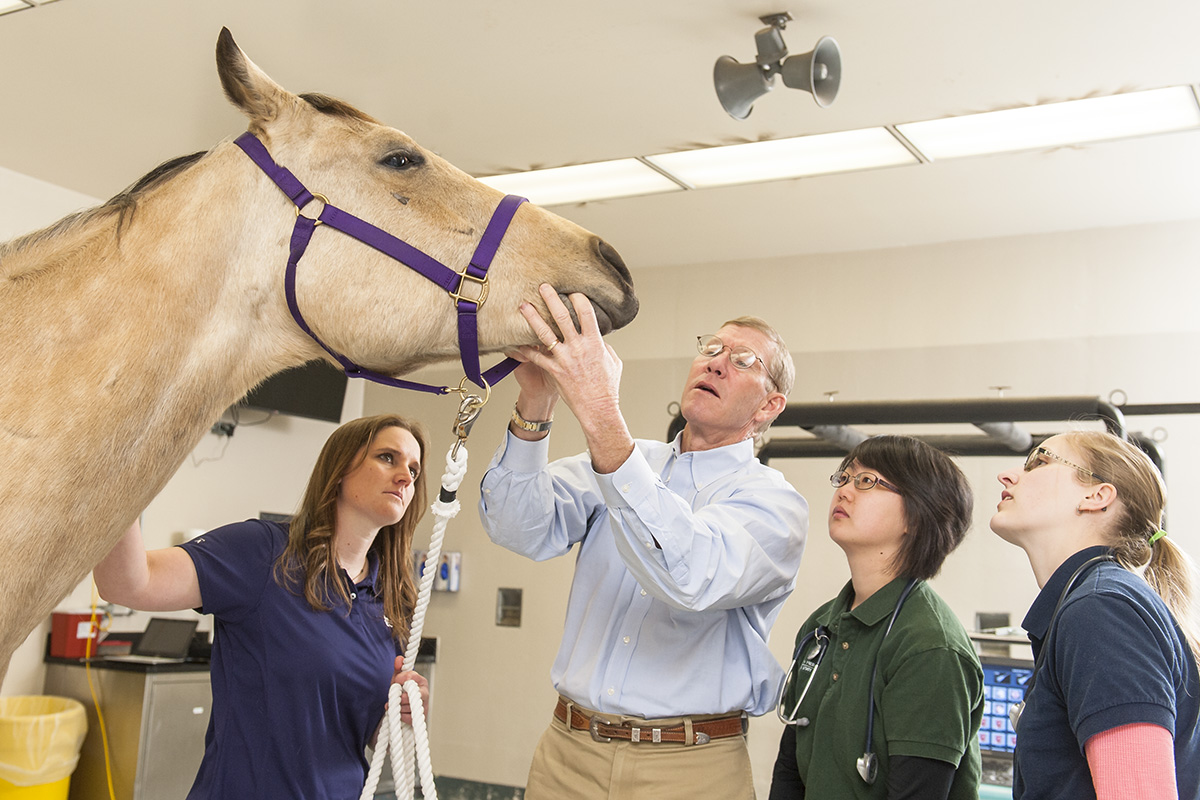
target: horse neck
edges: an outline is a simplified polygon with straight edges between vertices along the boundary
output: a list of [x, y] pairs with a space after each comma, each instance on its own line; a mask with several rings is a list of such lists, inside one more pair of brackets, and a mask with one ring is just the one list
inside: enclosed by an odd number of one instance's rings
[[[45, 236], [3, 255], [0, 302], [0, 367], [6, 375], [22, 375], [21, 391], [0, 394], [1, 439], [24, 451], [24, 442], [70, 439], [82, 452], [97, 453], [101, 463], [89, 465], [144, 487], [134, 505], [152, 496], [222, 411], [269, 374], [313, 357], [313, 347], [289, 318], [281, 290], [286, 251], [286, 209], [241, 167], [240, 153], [227, 145], [143, 196], [131, 215], [94, 214], [59, 236]], [[27, 457], [40, 464], [50, 457], [31, 445]]]
[[[50, 319], [72, 320], [71, 330], [113, 339], [105, 357], [115, 366], [170, 360], [182, 370], [205, 373], [210, 395], [217, 375], [222, 389], [212, 401], [218, 412], [270, 373], [313, 357], [312, 346], [291, 321], [281, 292], [286, 255], [286, 209], [277, 190], [255, 178], [254, 168], [235, 147], [224, 145], [165, 183], [145, 193], [131, 212], [95, 213], [60, 236], [47, 236], [4, 258], [0, 271], [26, 290], [10, 292], [26, 311], [5, 315], [27, 321], [26, 333], [44, 337]], [[0, 308], [11, 305], [0, 290]], [[69, 349], [70, 336], [63, 338], [64, 350]]]

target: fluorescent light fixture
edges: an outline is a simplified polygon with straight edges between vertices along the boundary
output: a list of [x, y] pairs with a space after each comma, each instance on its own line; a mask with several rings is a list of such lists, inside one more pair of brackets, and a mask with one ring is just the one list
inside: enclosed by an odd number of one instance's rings
[[678, 152], [649, 156], [646, 160], [687, 184], [697, 188], [733, 185], [918, 163], [918, 159], [885, 128], [880, 127]]
[[899, 132], [927, 158], [940, 159], [1037, 149], [1179, 131], [1200, 127], [1200, 111], [1195, 94], [1188, 85], [1130, 93], [896, 125]]
[[0, 15], [6, 14], [48, 4], [58, 0], [0, 0]]
[[539, 205], [549, 206], [569, 203], [600, 200], [681, 190], [682, 186], [636, 159], [624, 159], [479, 178], [481, 182], [506, 193], [522, 196]]

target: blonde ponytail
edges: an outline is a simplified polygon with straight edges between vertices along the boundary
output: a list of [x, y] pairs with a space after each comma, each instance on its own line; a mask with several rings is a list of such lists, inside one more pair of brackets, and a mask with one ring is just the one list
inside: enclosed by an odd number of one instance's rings
[[1196, 657], [1200, 661], [1200, 625], [1197, 620], [1195, 566], [1186, 553], [1160, 530], [1166, 503], [1166, 488], [1160, 472], [1146, 454], [1134, 445], [1111, 434], [1093, 431], [1075, 431], [1063, 435], [1082, 458], [1088, 469], [1116, 488], [1118, 501], [1107, 519], [1107, 530], [1114, 556], [1122, 566], [1141, 575], [1167, 605]]

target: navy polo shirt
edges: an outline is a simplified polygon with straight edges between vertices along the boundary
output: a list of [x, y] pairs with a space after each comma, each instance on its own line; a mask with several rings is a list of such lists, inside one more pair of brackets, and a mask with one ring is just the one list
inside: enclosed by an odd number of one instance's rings
[[349, 611], [338, 605], [328, 612], [313, 611], [302, 595], [278, 585], [273, 568], [287, 541], [286, 526], [258, 519], [218, 528], [182, 545], [195, 564], [204, 605], [199, 611], [215, 615], [211, 673], [213, 701], [203, 760], [188, 798], [292, 798], [342, 800], [359, 796], [368, 770], [364, 750], [381, 721], [398, 649], [384, 618], [381, 597], [377, 594], [378, 559], [371, 553], [367, 578], [351, 588], [354, 597]]
[[1179, 798], [1200, 798], [1200, 679], [1195, 658], [1164, 602], [1141, 577], [1109, 561], [1087, 568], [1063, 603], [1049, 641], [1045, 641], [1054, 609], [1071, 575], [1088, 559], [1109, 552], [1106, 547], [1094, 547], [1079, 552], [1060, 565], [1040, 593], [1023, 622], [1031, 640], [1035, 657], [1047, 650], [1017, 728], [1013, 790], [1014, 798], [1096, 798], [1083, 747], [1091, 736], [1130, 723], [1151, 723], [1167, 729], [1174, 739]]

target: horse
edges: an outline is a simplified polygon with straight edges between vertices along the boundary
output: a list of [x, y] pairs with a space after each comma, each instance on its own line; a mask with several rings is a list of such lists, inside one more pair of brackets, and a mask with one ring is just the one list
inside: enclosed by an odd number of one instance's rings
[[[0, 680], [16, 647], [107, 553], [226, 409], [272, 374], [336, 352], [367, 370], [394, 376], [458, 355], [456, 302], [431, 281], [340, 231], [317, 226], [295, 274], [295, 299], [312, 334], [303, 331], [289, 312], [283, 277], [297, 208], [235, 143], [226, 139], [207, 151], [167, 162], [106, 203], [65, 218], [42, 230], [0, 245], [0, 362], [7, 386], [0, 400]], [[217, 70], [226, 96], [249, 120], [249, 132], [311, 192], [447, 265], [466, 265], [502, 196], [401, 133], [335, 97], [289, 93], [253, 63], [223, 28], [216, 47]], [[489, 353], [538, 343], [517, 308], [527, 300], [550, 318], [536, 288], [542, 283], [589, 297], [604, 333], [627, 324], [638, 311], [630, 273], [614, 249], [593, 233], [526, 202], [517, 208], [487, 274], [487, 298], [478, 304], [478, 351]]]

